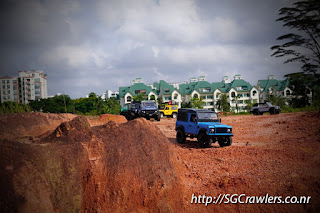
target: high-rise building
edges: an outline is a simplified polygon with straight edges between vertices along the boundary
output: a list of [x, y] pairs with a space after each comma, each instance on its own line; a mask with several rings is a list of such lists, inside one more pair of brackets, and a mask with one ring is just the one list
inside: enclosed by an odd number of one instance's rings
[[19, 76], [12, 77], [6, 76], [0, 78], [0, 95], [1, 103], [8, 101], [15, 101], [19, 103], [29, 103], [30, 100], [36, 100], [40, 99], [47, 98], [47, 78], [43, 71], [19, 71]]

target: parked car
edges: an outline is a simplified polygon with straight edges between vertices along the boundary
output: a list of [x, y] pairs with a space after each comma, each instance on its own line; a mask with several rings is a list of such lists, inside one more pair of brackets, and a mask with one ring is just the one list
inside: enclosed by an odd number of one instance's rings
[[196, 137], [201, 147], [209, 147], [213, 143], [217, 141], [221, 147], [226, 146], [230, 146], [232, 143], [232, 127], [227, 125], [221, 124], [221, 119], [219, 119], [217, 113], [209, 110], [199, 109], [194, 109], [182, 108], [178, 110], [178, 114], [175, 128], [176, 132], [176, 139], [178, 143], [185, 143], [187, 137], [191, 138], [191, 139]]
[[150, 120], [150, 118], [154, 118], [155, 120], [160, 121], [160, 113], [158, 109], [157, 103], [153, 100], [149, 100], [151, 101], [141, 101], [140, 109], [139, 113], [139, 117], [144, 117], [148, 120]]
[[279, 114], [281, 110], [280, 106], [277, 106], [273, 105], [269, 102], [264, 102], [266, 103], [258, 103], [254, 104], [250, 111], [252, 113], [255, 115], [263, 115], [263, 113], [269, 112], [271, 114]]
[[161, 118], [163, 118], [165, 116], [169, 116], [175, 118], [177, 117], [178, 111], [178, 106], [176, 105], [165, 105], [164, 108], [159, 110], [160, 112]]

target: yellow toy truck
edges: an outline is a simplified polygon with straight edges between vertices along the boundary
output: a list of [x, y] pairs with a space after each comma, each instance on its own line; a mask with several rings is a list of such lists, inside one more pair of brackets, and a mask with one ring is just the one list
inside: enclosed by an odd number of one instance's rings
[[164, 108], [159, 110], [160, 111], [160, 115], [162, 119], [165, 116], [169, 116], [175, 118], [177, 117], [178, 111], [178, 106], [176, 105], [165, 105]]

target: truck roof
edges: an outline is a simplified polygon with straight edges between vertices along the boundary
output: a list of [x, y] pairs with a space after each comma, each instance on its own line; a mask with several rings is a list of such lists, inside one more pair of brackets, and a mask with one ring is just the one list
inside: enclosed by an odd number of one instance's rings
[[202, 109], [186, 108], [180, 108], [178, 111], [178, 113], [183, 112], [189, 113], [187, 112], [194, 113], [217, 113], [215, 112], [210, 110]]

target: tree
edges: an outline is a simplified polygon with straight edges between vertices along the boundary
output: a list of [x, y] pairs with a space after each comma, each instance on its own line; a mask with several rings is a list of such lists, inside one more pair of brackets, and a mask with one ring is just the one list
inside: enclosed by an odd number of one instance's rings
[[224, 112], [230, 112], [230, 105], [228, 101], [228, 98], [226, 94], [222, 94], [221, 93], [220, 98], [217, 102], [217, 104], [216, 104], [218, 109]]
[[298, 62], [302, 63], [301, 68], [303, 72], [310, 73], [316, 75], [319, 70], [320, 64], [320, 4], [320, 0], [307, 0], [293, 3], [292, 7], [285, 7], [280, 9], [279, 15], [283, 17], [276, 20], [283, 22], [283, 26], [288, 27], [293, 30], [293, 33], [289, 33], [281, 36], [276, 40], [283, 41], [287, 41], [283, 44], [271, 47], [271, 50], [275, 51], [271, 56], [280, 57], [289, 57], [284, 63], [294, 62]]
[[203, 104], [205, 103], [202, 102], [202, 98], [198, 99], [200, 98], [194, 97], [193, 97], [190, 102], [191, 108], [203, 109], [201, 108], [203, 108]]
[[285, 105], [285, 99], [283, 97], [276, 95], [272, 95], [268, 94], [267, 101], [274, 105], [282, 107]]
[[237, 96], [233, 97], [233, 101], [235, 101], [236, 105], [236, 109], [237, 113], [239, 113], [238, 100], [240, 97], [239, 93]]
[[309, 105], [310, 99], [308, 95], [310, 91], [314, 94], [312, 96], [314, 104], [316, 104], [319, 97], [319, 94], [316, 88], [319, 87], [317, 83], [317, 79], [312, 75], [300, 72], [298, 73], [294, 73], [286, 75], [290, 80], [289, 88], [293, 91], [292, 95], [292, 99], [290, 101], [290, 105], [295, 108], [301, 108], [306, 106]]
[[141, 93], [135, 96], [133, 96], [133, 100], [136, 101], [142, 101], [147, 99], [147, 96], [144, 94]]

